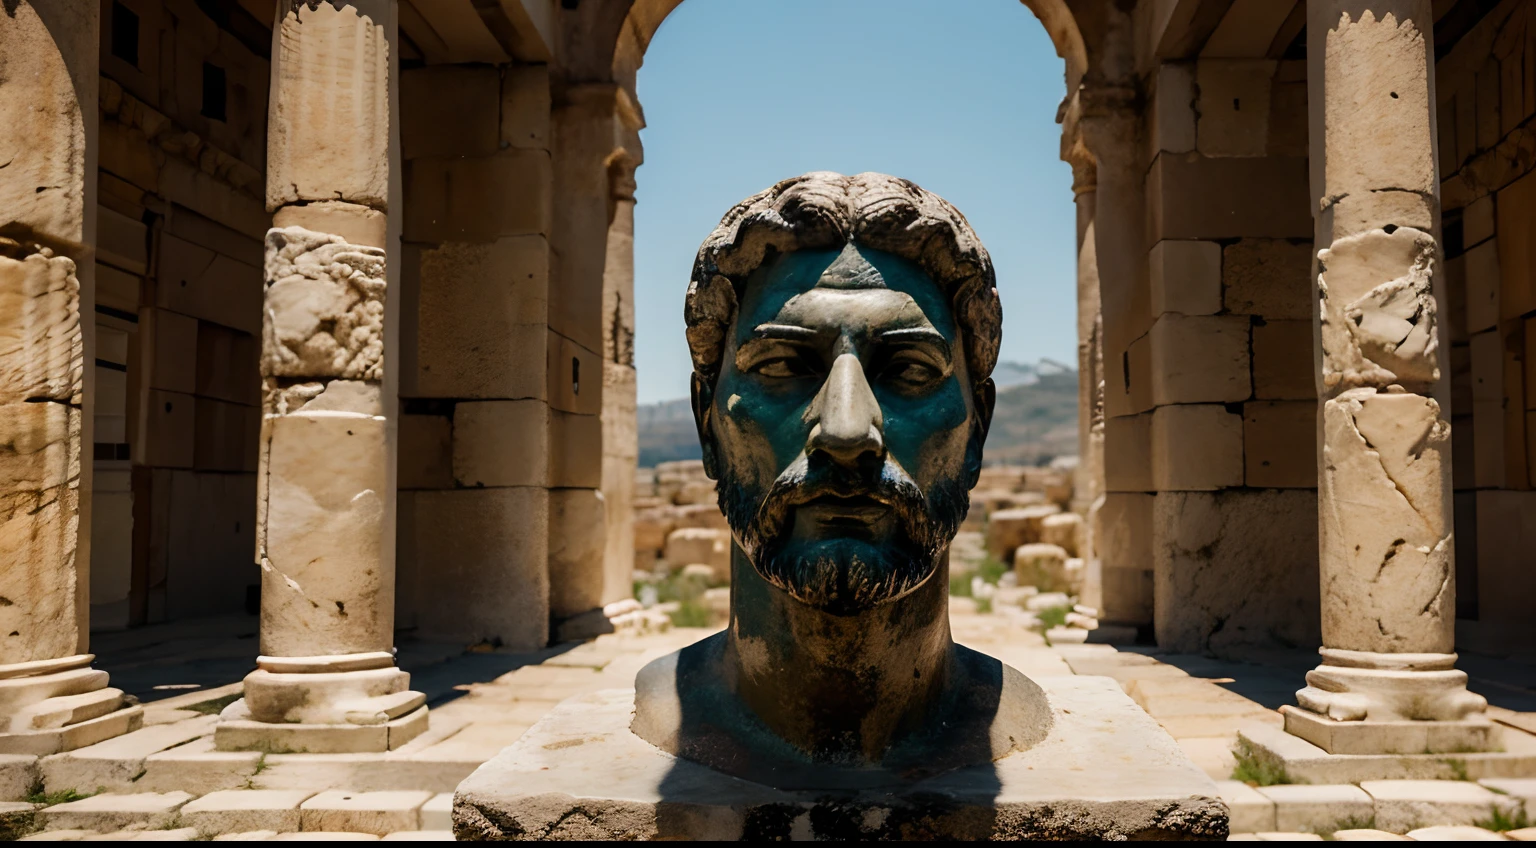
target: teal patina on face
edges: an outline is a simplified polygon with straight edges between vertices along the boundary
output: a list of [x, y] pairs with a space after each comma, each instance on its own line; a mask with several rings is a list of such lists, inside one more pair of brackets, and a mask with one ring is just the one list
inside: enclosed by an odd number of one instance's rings
[[686, 302], [694, 409], [707, 472], [719, 482], [720, 504], [733, 534], [731, 612], [727, 630], [650, 664], [637, 677], [633, 731], [659, 748], [739, 776], [787, 788], [875, 786], [986, 762], [1036, 743], [1050, 728], [1050, 710], [1038, 686], [997, 661], [953, 643], [948, 623], [948, 548], [966, 512], [968, 490], [976, 483], [996, 391], [988, 375], [995, 364], [1001, 317], [990, 260], [963, 216], [938, 197], [906, 181], [882, 175], [816, 173], [783, 182], [733, 208], [700, 249]]
[[914, 263], [884, 252], [849, 244], [841, 250], [807, 250], [778, 256], [752, 274], [725, 349], [709, 415], [727, 511], [747, 553], [764, 577], [802, 600], [835, 610], [860, 609], [898, 597], [929, 577], [964, 514], [965, 494], [979, 469], [983, 434], [957, 324], [943, 291]]

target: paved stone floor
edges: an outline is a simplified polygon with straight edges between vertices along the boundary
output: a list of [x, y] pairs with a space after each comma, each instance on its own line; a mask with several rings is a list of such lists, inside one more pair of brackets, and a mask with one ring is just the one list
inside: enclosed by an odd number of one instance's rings
[[[711, 632], [692, 628], [642, 635], [617, 634], [532, 653], [464, 652], [462, 647], [403, 641], [399, 660], [431, 705], [431, 730], [405, 747], [385, 755], [270, 755], [214, 752], [211, 733], [219, 707], [236, 697], [255, 650], [256, 619], [241, 617], [146, 628], [94, 637], [99, 666], [112, 672], [114, 683], [146, 703], [146, 727], [132, 735], [41, 760], [0, 757], [0, 790], [18, 798], [41, 782], [49, 797], [0, 804], [0, 837], [31, 831], [26, 840], [355, 839], [448, 839], [450, 792], [465, 775], [518, 737], [560, 700], [597, 689], [629, 687], [640, 666]], [[1279, 785], [1255, 788], [1229, 779], [1235, 762], [1231, 752], [1239, 726], [1254, 723], [1280, 724], [1276, 707], [1291, 702], [1302, 675], [1316, 663], [1307, 652], [1272, 653], [1247, 663], [1094, 644], [1054, 645], [1006, 617], [957, 611], [953, 617], [956, 639], [1034, 676], [1082, 674], [1113, 676], [1215, 780], [1233, 809], [1233, 839], [1403, 839], [1531, 839], [1536, 829], [1525, 829], [1525, 804], [1536, 814], [1536, 780], [1436, 781], [1375, 781], [1356, 786]], [[1536, 664], [1468, 657], [1463, 664], [1513, 734], [1536, 721]]]

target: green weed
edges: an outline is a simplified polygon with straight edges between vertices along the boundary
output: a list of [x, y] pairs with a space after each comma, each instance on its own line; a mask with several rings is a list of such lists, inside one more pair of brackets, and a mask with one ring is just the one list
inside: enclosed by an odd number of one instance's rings
[[211, 700], [189, 705], [184, 709], [204, 715], [218, 715], [228, 706], [243, 696], [242, 692], [236, 692]]
[[1268, 786], [1294, 783], [1284, 767], [1270, 758], [1263, 756], [1245, 739], [1240, 737], [1232, 752], [1236, 762], [1230, 778], [1254, 786]]
[[1526, 828], [1530, 826], [1530, 822], [1523, 806], [1517, 808], [1511, 813], [1498, 805], [1490, 806], [1490, 814], [1487, 818], [1474, 821], [1474, 825], [1483, 829], [1502, 833]]

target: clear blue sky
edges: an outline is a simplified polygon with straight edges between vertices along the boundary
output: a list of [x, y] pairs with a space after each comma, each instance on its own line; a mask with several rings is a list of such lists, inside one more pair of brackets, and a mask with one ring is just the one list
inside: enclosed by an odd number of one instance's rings
[[1003, 359], [1030, 363], [1044, 357], [1075, 364], [1075, 219], [1069, 167], [1059, 159], [1059, 129], [1054, 116], [1064, 93], [1064, 67], [1039, 21], [1017, 0], [687, 0], [664, 22], [650, 46], [637, 82], [647, 124], [642, 133], [645, 161], [637, 173], [635, 265], [638, 389], [640, 403], [687, 397], [690, 366], [682, 316], [683, 300], [696, 248], [734, 203], [784, 178], [815, 170], [884, 172], [908, 178], [950, 200], [967, 216], [994, 258], [1004, 310]]

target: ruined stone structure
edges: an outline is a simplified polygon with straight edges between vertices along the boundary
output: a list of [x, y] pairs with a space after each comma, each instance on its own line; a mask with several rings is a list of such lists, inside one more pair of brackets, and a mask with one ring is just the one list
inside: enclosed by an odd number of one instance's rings
[[[139, 719], [89, 662], [88, 631], [260, 608], [262, 661], [220, 744], [360, 751], [397, 745], [429, 719], [390, 655], [396, 629], [467, 644], [531, 647], [606, 630], [602, 606], [629, 593], [634, 437], [632, 213], [646, 195], [636, 74], [653, 35], [681, 0], [17, 0], [0, 15], [0, 488], [0, 750], [60, 750], [126, 731]], [[1078, 216], [1082, 454], [1076, 504], [1088, 517], [1084, 554], [1100, 617], [1181, 652], [1322, 644], [1323, 664], [1305, 683], [1292, 728], [1319, 743], [1348, 721], [1445, 721], [1452, 747], [1481, 747], [1479, 705], [1455, 669], [1455, 651], [1520, 652], [1534, 644], [1528, 552], [1536, 545], [1536, 308], [1533, 3], [1472, 0], [1025, 0], [1065, 61], [1062, 155], [1073, 167]], [[312, 729], [312, 742], [277, 741], [276, 725]], [[313, 710], [282, 707], [301, 691]]]

